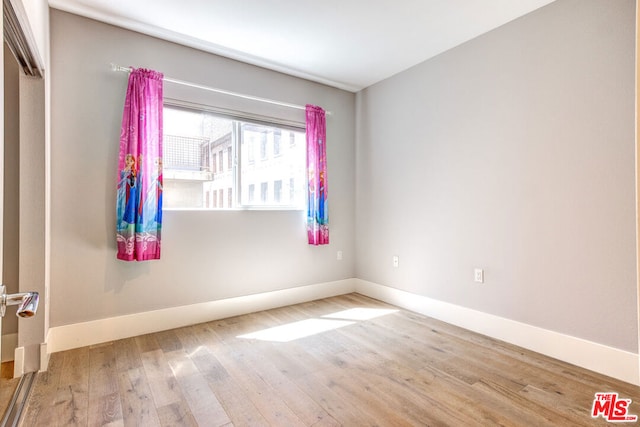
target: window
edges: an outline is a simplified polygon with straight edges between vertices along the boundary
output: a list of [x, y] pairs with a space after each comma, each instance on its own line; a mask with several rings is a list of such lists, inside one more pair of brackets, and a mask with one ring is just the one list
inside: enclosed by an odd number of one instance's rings
[[266, 204], [267, 200], [268, 190], [268, 184], [267, 182], [263, 182], [262, 184], [261, 182], [261, 202], [264, 204]]
[[282, 180], [278, 180], [274, 182], [274, 187], [273, 202], [277, 204], [281, 202], [282, 188]]
[[280, 130], [276, 130], [273, 134], [273, 155], [276, 156], [280, 155], [280, 150], [281, 132]]
[[261, 134], [260, 143], [260, 156], [261, 160], [266, 160], [267, 158], [267, 142], [266, 133], [262, 132]]
[[[197, 209], [202, 208], [218, 209], [267, 208], [302, 209], [305, 203], [306, 157], [305, 144], [297, 142], [304, 141], [304, 129], [270, 123], [254, 121], [216, 114], [208, 111], [164, 105], [164, 172], [163, 200], [165, 208]], [[289, 144], [281, 144], [282, 137], [289, 138]]]

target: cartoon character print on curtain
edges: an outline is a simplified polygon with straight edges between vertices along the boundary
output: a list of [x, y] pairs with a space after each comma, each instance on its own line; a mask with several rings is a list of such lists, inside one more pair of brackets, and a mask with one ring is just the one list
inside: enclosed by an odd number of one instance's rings
[[117, 258], [126, 261], [142, 261], [160, 258], [162, 214], [162, 148], [163, 74], [155, 71], [143, 69], [133, 69], [130, 74], [124, 108], [120, 142], [119, 169], [117, 188], [117, 222], [116, 226]]
[[318, 106], [306, 105], [306, 112], [307, 169], [308, 175], [308, 192], [307, 225], [308, 243], [312, 245], [323, 245], [329, 243], [328, 206], [327, 202], [328, 198], [326, 153], [326, 132], [325, 111]]

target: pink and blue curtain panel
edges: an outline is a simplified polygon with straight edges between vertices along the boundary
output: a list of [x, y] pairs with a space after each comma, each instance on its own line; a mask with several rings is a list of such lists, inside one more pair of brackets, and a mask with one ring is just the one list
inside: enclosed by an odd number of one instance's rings
[[328, 196], [327, 179], [326, 146], [326, 131], [325, 112], [322, 108], [307, 104], [306, 111], [307, 170], [308, 174], [308, 194], [307, 225], [308, 243], [312, 245], [323, 245], [329, 243], [328, 209], [327, 200]]
[[159, 259], [161, 250], [162, 202], [163, 181], [162, 170], [163, 73], [145, 69], [133, 69], [130, 74], [124, 108], [120, 140], [117, 192], [117, 222], [116, 226], [117, 258], [126, 261], [141, 261]]

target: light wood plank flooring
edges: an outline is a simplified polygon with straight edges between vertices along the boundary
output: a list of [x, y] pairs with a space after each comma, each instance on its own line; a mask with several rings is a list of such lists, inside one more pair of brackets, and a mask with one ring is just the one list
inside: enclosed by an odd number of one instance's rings
[[5, 362], [0, 364], [0, 420], [3, 417], [13, 396], [15, 390], [19, 382], [19, 378], [14, 379], [13, 376], [14, 362]]
[[[630, 412], [640, 415], [640, 388], [358, 295], [352, 294], [53, 354], [48, 372], [39, 374], [21, 425], [25, 426], [84, 425], [135, 426], [385, 426], [426, 425], [475, 426], [562, 426], [605, 425], [604, 420], [589, 417], [595, 393], [613, 391], [633, 401]], [[282, 330], [270, 330], [262, 339], [238, 337], [283, 325]], [[379, 315], [367, 320], [352, 320], [363, 315]], [[338, 327], [311, 334], [318, 329]], [[397, 310], [388, 313], [371, 310]]]

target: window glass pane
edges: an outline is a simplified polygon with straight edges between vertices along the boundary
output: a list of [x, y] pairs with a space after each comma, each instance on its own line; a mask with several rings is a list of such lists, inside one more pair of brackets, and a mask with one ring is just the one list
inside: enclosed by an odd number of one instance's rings
[[248, 187], [248, 200], [249, 204], [251, 204], [255, 202], [255, 184], [250, 184]]
[[[304, 206], [305, 198], [303, 185], [305, 181], [306, 157], [304, 140], [305, 136], [303, 131], [280, 128], [254, 123], [240, 122], [239, 127], [240, 150], [239, 167], [239, 182], [242, 205], [261, 206], [289, 206], [300, 208]], [[254, 151], [259, 146], [259, 155], [260, 161], [256, 162]], [[283, 183], [290, 183], [287, 193], [283, 192]], [[290, 144], [284, 146], [279, 142], [283, 139], [289, 140]], [[256, 188], [260, 189], [259, 195], [255, 195]], [[273, 156], [268, 155], [273, 152]]]
[[273, 155], [276, 156], [280, 155], [280, 150], [281, 132], [280, 130], [276, 130], [273, 135]]
[[261, 182], [261, 196], [260, 201], [264, 204], [266, 204], [268, 200], [268, 184], [267, 182], [263, 182], [262, 184]]
[[279, 204], [281, 202], [282, 188], [282, 180], [276, 180], [278, 181], [274, 181], [274, 196], [273, 200], [275, 204]]
[[233, 120], [215, 116], [201, 111], [164, 107], [164, 164], [163, 177], [164, 181], [163, 204], [165, 208], [222, 208], [223, 189], [232, 185], [233, 179], [232, 169], [223, 169], [224, 163], [222, 153], [232, 145]]
[[263, 132], [260, 135], [260, 159], [262, 160], [266, 160], [267, 158], [267, 134]]

